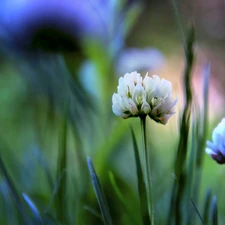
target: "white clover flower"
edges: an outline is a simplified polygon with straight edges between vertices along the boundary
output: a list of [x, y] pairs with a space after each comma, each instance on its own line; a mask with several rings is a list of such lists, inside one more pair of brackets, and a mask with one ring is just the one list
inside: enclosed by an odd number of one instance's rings
[[173, 110], [174, 105], [177, 103], [177, 99], [172, 101], [172, 83], [164, 79], [161, 80], [156, 74], [151, 77], [149, 77], [147, 73], [144, 79], [143, 79], [140, 74], [135, 71], [135, 72], [125, 74], [124, 77], [120, 77], [119, 82], [117, 89], [118, 92], [113, 94], [112, 101], [112, 109], [115, 115], [120, 116], [125, 119], [131, 117], [140, 117], [148, 115], [151, 118], [157, 122], [162, 124], [166, 124], [169, 118], [175, 113]]
[[225, 164], [225, 118], [224, 118], [213, 131], [212, 136], [212, 142], [208, 141], [207, 142], [207, 148], [205, 149], [206, 153], [210, 155], [217, 163], [221, 164]]

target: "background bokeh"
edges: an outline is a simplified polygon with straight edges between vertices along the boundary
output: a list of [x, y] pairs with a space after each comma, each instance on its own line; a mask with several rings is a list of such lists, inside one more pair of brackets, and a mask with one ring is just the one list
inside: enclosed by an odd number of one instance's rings
[[[148, 139], [151, 158], [152, 179], [156, 221], [157, 225], [165, 224], [168, 216], [172, 186], [174, 179], [174, 163], [179, 137], [179, 120], [184, 106], [183, 95], [184, 86], [183, 81], [185, 58], [180, 29], [175, 18], [175, 12], [170, 1], [101, 0], [89, 1], [73, 0], [67, 3], [51, 0], [47, 3], [41, 0], [24, 1], [14, 0], [0, 2], [0, 106], [0, 155], [18, 193], [25, 193], [32, 201], [42, 216], [45, 224], [103, 224], [86, 163], [86, 157], [90, 156], [97, 172], [108, 203], [114, 224], [140, 224], [140, 218], [135, 161], [131, 136], [130, 125], [134, 128], [140, 149], [142, 145], [139, 120], [135, 118], [124, 120], [114, 115], [112, 111], [112, 95], [116, 90], [119, 77], [136, 70], [144, 76], [147, 72], [151, 75], [156, 74], [171, 81], [173, 85], [173, 96], [179, 99], [176, 109], [176, 113], [165, 126], [148, 119]], [[210, 1], [196, 0], [177, 1], [185, 31], [192, 22], [196, 33], [195, 51], [196, 55], [192, 83], [194, 91], [194, 99], [201, 107], [203, 103], [203, 69], [206, 63], [211, 63], [211, 72], [209, 87], [209, 116], [207, 132], [207, 139], [211, 140], [211, 132], [225, 114], [224, 104], [225, 34], [224, 28], [225, 20], [225, 2], [221, 0]], [[200, 212], [204, 207], [204, 200], [207, 190], [211, 190], [212, 196], [217, 195], [219, 223], [224, 224], [224, 167], [215, 163], [209, 156], [203, 153], [204, 160], [200, 184], [200, 194], [196, 204]], [[0, 224], [23, 224], [23, 220], [5, 175], [1, 172], [0, 181]], [[111, 171], [124, 198], [129, 213], [125, 213], [123, 206], [115, 193], [109, 178], [109, 171]], [[23, 202], [26, 214], [31, 224], [40, 224], [30, 208]], [[185, 207], [189, 207], [195, 224], [201, 224], [190, 200], [184, 200]], [[60, 164], [61, 154], [63, 148], [67, 149], [64, 159], [64, 165]], [[187, 224], [188, 219], [184, 216], [183, 224]]]

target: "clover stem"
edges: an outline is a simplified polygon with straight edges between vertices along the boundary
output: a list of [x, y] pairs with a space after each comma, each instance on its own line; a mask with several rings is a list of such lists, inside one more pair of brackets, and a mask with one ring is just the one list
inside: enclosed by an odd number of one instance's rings
[[148, 207], [151, 223], [151, 225], [154, 225], [154, 211], [153, 204], [152, 193], [151, 186], [152, 188], [151, 179], [150, 161], [150, 159], [149, 154], [147, 146], [147, 141], [146, 124], [146, 115], [140, 117], [141, 121], [142, 139], [143, 141], [144, 159], [145, 177], [145, 183], [147, 195], [148, 201]]

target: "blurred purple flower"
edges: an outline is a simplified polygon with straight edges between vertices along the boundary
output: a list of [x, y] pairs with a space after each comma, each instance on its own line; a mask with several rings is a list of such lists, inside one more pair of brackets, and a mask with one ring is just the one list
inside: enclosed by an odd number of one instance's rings
[[219, 164], [225, 164], [225, 117], [217, 126], [213, 131], [212, 136], [212, 143], [211, 141], [207, 141], [207, 146], [205, 150], [207, 154], [208, 154]]
[[104, 43], [105, 36], [101, 18], [95, 8], [88, 1], [76, 0], [64, 0], [66, 1], [58, 0], [9, 0], [1, 2], [0, 21], [0, 34], [2, 38], [10, 44], [19, 48], [27, 50], [32, 49], [43, 49], [53, 51], [61, 51], [59, 50], [74, 51], [83, 43], [87, 41], [93, 41], [97, 40]]
[[161, 66], [162, 66], [164, 59], [163, 55], [159, 50], [152, 48], [146, 48], [142, 49], [134, 48], [128, 48], [122, 52], [118, 60], [117, 65], [118, 74], [124, 74], [128, 72], [137, 71], [143, 71], [155, 69]]

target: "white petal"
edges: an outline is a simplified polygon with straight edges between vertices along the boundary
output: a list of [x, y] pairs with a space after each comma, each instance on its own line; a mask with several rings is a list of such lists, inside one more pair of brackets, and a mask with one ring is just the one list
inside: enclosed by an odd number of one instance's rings
[[145, 100], [142, 104], [141, 109], [142, 113], [147, 114], [149, 114], [151, 110], [150, 106]]
[[150, 105], [155, 96], [155, 90], [154, 88], [151, 92], [147, 93], [146, 94], [146, 100]]
[[171, 82], [168, 81], [164, 79], [162, 79], [161, 84], [159, 88], [160, 89], [160, 93], [161, 97], [163, 97], [172, 92], [172, 86]]
[[146, 92], [152, 91], [156, 86], [156, 85], [153, 79], [147, 75], [146, 75], [143, 81], [143, 85], [145, 88]]
[[120, 77], [119, 80], [119, 84], [117, 88], [119, 94], [123, 94], [127, 93], [128, 89], [127, 85], [126, 85], [123, 77]]
[[152, 76], [154, 81], [155, 81], [156, 85], [160, 85], [161, 80], [160, 79], [158, 75], [154, 75]]
[[130, 110], [133, 115], [137, 115], [139, 113], [138, 109], [136, 105], [132, 99], [129, 99], [128, 103], [129, 101], [129, 104]]
[[170, 114], [167, 114], [159, 118], [161, 119], [159, 120], [161, 124], [165, 125], [168, 121], [169, 119], [173, 114], [174, 113]]
[[143, 100], [146, 99], [146, 94], [144, 89], [142, 85], [141, 84], [137, 84], [134, 89], [134, 92], [132, 97], [133, 101], [137, 104], [135, 105], [139, 105], [142, 104]]

